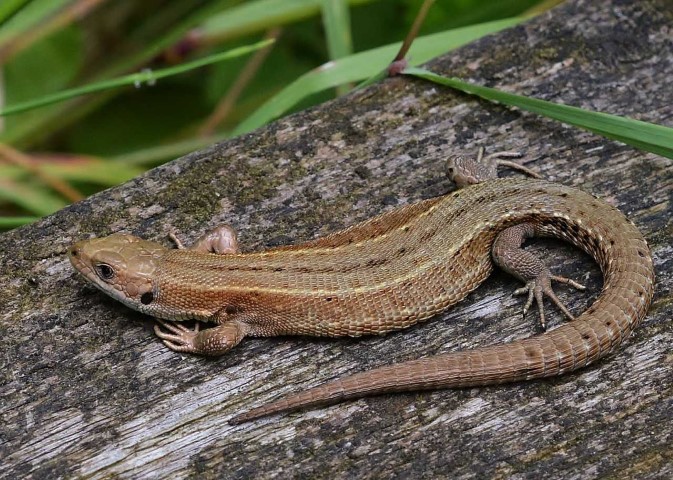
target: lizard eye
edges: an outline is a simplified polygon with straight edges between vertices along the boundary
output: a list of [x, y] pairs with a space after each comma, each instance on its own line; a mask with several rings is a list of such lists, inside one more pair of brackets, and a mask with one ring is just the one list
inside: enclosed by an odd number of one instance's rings
[[115, 276], [115, 272], [113, 268], [109, 265], [101, 263], [95, 266], [95, 270], [97, 274], [102, 280], [107, 281], [113, 279]]

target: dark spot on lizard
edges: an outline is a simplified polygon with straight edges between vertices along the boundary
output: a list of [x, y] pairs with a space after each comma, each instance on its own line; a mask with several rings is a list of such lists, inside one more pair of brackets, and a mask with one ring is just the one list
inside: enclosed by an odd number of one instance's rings
[[[311, 273], [321, 273], [319, 274], [327, 273], [331, 273], [337, 271], [333, 265], [328, 265], [322, 268], [316, 267], [311, 267], [303, 266], [295, 268], [288, 268], [289, 271], [306, 274]], [[351, 268], [349, 266], [348, 269], [345, 268], [338, 270], [342, 272], [347, 271]]]
[[140, 300], [143, 305], [149, 305], [154, 299], [154, 294], [151, 292], [146, 292], [141, 295]]
[[229, 315], [233, 315], [234, 314], [239, 313], [243, 310], [240, 306], [234, 305], [227, 305], [224, 309], [225, 313]]
[[420, 239], [421, 242], [425, 242], [433, 238], [437, 233], [437, 231], [435, 230], [430, 230], [432, 231], [428, 231], [423, 234]]
[[371, 267], [379, 266], [384, 264], [387, 263], [388, 259], [386, 258], [377, 258], [379, 259], [374, 258], [367, 261], [366, 266]]
[[259, 267], [255, 266], [233, 266], [226, 269], [229, 271], [239, 271], [243, 272], [246, 271], [256, 271], [261, 270]]

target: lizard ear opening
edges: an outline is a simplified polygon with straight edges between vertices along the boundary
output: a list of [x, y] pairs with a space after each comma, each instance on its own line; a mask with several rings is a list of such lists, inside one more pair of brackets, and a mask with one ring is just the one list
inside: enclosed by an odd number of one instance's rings
[[147, 305], [151, 303], [154, 299], [154, 294], [151, 292], [146, 292], [141, 295], [140, 300], [143, 305]]

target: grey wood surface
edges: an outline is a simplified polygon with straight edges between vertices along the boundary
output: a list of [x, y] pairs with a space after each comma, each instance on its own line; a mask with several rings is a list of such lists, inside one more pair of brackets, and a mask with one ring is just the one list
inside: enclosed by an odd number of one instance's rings
[[[673, 476], [673, 326], [671, 322], [673, 169], [671, 161], [563, 124], [479, 100], [422, 81], [398, 77], [284, 119], [258, 131], [187, 156], [63, 210], [31, 226], [0, 235], [0, 477], [5, 478], [577, 478], [669, 478]], [[622, 209], [643, 232], [651, 246], [658, 278], [656, 295], [648, 317], [619, 351], [590, 368], [555, 379], [494, 387], [381, 396], [232, 427], [226, 423], [233, 413], [341, 375], [398, 361], [534, 335], [536, 316], [520, 319], [521, 300], [510, 296], [517, 283], [497, 272], [463, 303], [425, 324], [377, 338], [323, 340], [294, 337], [247, 340], [220, 359], [206, 359], [169, 352], [151, 332], [151, 320], [118, 304], [74, 277], [64, 252], [74, 240], [124, 231], [167, 243], [166, 234], [175, 229], [185, 241], [224, 221], [237, 226], [245, 249], [252, 250], [313, 238], [388, 209], [451, 190], [443, 168], [448, 155], [473, 155], [478, 148], [523, 150], [526, 164], [550, 179], [590, 191]], [[484, 39], [428, 64], [431, 70], [523, 94], [673, 126], [673, 2], [665, 0], [572, 1], [523, 25]], [[576, 314], [586, 308], [600, 291], [600, 272], [586, 256], [556, 241], [531, 245], [560, 273], [588, 283], [586, 295], [559, 287], [561, 296]], [[550, 314], [551, 327], [563, 321], [556, 312]]]

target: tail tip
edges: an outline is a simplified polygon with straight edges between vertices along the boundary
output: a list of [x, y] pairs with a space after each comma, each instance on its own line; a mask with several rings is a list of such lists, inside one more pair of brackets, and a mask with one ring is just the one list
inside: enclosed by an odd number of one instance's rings
[[236, 426], [246, 422], [250, 420], [245, 413], [242, 414], [239, 414], [234, 416], [228, 420], [228, 424], [232, 426]]

